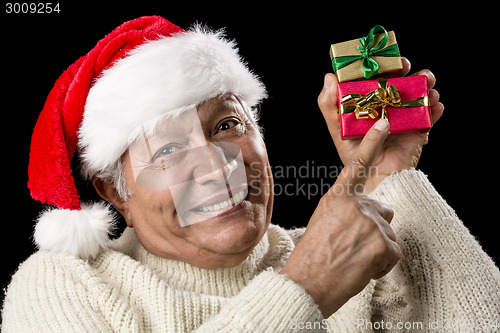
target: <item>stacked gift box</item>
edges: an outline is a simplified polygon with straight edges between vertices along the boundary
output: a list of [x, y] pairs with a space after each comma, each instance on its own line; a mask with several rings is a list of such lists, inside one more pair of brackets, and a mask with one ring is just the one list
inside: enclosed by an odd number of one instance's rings
[[426, 132], [431, 128], [432, 124], [428, 95], [427, 77], [423, 75], [405, 77], [372, 79], [379, 74], [395, 72], [402, 69], [402, 63], [394, 32], [392, 31], [387, 32], [382, 26], [378, 25], [371, 29], [367, 36], [352, 40], [331, 45], [330, 54], [333, 68], [339, 82], [338, 87], [340, 123], [342, 139], [360, 139], [381, 116], [389, 120], [391, 135], [421, 132]]

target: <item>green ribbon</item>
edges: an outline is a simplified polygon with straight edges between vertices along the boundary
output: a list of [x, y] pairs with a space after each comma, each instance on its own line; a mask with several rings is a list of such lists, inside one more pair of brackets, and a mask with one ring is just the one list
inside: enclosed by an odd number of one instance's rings
[[[361, 45], [357, 48], [361, 55], [350, 56], [333, 57], [332, 64], [334, 72], [339, 70], [358, 60], [362, 60], [363, 75], [367, 80], [378, 74], [379, 66], [377, 62], [371, 56], [400, 57], [399, 49], [396, 43], [385, 48], [388, 40], [388, 33], [382, 26], [377, 25], [372, 28], [367, 36], [358, 39]], [[372, 46], [374, 35], [379, 33], [384, 33], [384, 37], [376, 45]]]

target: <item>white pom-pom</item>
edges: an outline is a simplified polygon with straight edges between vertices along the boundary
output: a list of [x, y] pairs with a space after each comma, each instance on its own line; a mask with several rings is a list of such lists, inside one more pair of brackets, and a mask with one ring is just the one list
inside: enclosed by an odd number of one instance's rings
[[95, 258], [99, 252], [106, 244], [110, 240], [108, 235], [112, 230], [115, 223], [114, 214], [110, 211], [109, 205], [102, 203], [82, 204], [82, 210], [56, 209], [58, 208], [42, 212], [35, 227], [34, 238], [35, 243], [40, 250], [45, 250], [66, 253], [84, 259]]

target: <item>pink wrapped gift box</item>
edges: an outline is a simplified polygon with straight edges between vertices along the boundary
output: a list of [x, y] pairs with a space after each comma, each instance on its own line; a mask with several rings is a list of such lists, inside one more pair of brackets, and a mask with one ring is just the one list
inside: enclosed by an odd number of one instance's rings
[[[384, 107], [390, 124], [390, 135], [394, 135], [421, 132], [428, 132], [432, 125], [430, 106], [428, 106], [428, 92], [427, 77], [422, 75], [387, 79], [387, 86], [394, 85], [399, 92], [401, 101], [405, 104], [405, 102], [413, 100], [419, 100], [423, 106], [411, 107], [396, 107], [388, 105]], [[351, 94], [360, 94], [365, 95], [378, 89], [380, 85], [378, 80], [371, 80], [367, 81], [355, 81], [339, 83], [338, 88], [341, 135], [341, 139], [358, 139], [363, 137], [372, 126], [380, 117], [381, 112], [378, 110], [379, 115], [374, 118], [358, 119], [355, 112], [345, 112], [349, 109], [342, 107], [342, 97]]]

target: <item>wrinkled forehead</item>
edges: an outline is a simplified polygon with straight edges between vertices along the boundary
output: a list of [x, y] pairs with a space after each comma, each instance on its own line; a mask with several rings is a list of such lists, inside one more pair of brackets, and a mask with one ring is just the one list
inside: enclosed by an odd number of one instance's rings
[[193, 108], [186, 110], [179, 114], [174, 116], [167, 116], [156, 124], [153, 129], [148, 131], [146, 129], [142, 132], [150, 139], [154, 138], [159, 139], [174, 137], [188, 137], [194, 135], [198, 135], [202, 133], [201, 121], [199, 117], [197, 108], [193, 106]]
[[203, 116], [203, 114], [210, 114], [228, 110], [229, 109], [237, 111], [244, 112], [243, 104], [239, 98], [232, 94], [228, 93], [219, 97], [210, 99], [196, 106]]
[[200, 104], [187, 106], [180, 109], [167, 112], [161, 116], [146, 123], [141, 126], [132, 133], [130, 142], [136, 141], [137, 139], [141, 140], [145, 136], [149, 138], [154, 137], [160, 139], [164, 137], [181, 136], [188, 136], [203, 133], [203, 130], [208, 130], [206, 127], [211, 125], [213, 122], [232, 114], [240, 116], [251, 121], [252, 118], [248, 111], [239, 98], [231, 94], [226, 94], [222, 96], [210, 99]]
[[138, 127], [131, 136], [129, 147], [135, 159], [144, 161], [149, 160], [154, 156], [155, 152], [164, 145], [168, 143], [172, 145], [171, 150], [180, 146], [186, 148], [193, 148], [203, 146], [207, 144], [206, 139], [210, 134], [218, 125], [220, 121], [229, 117], [234, 116], [252, 121], [252, 118], [243, 104], [237, 97], [231, 94], [226, 94], [219, 97], [210, 99], [196, 106], [192, 106], [169, 112]]

